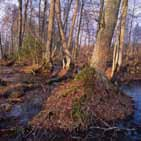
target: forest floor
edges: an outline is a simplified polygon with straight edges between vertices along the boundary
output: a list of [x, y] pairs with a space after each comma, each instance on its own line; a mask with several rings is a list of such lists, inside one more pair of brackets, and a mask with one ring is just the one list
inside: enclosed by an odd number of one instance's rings
[[[68, 130], [72, 131], [73, 129], [78, 128], [85, 129], [94, 122], [96, 126], [110, 127], [116, 120], [123, 119], [129, 116], [133, 113], [133, 104], [131, 98], [125, 95], [121, 92], [104, 78], [101, 79], [101, 74], [87, 81], [89, 83], [85, 83], [81, 79], [77, 80], [63, 80], [62, 82], [51, 84], [47, 83], [51, 80], [50, 79], [49, 75], [43, 75], [34, 73], [34, 71], [39, 66], [33, 66], [6, 64], [1, 61], [0, 70], [0, 136], [9, 136], [16, 132], [21, 132], [22, 128], [28, 125], [28, 123], [34, 127], [55, 130], [59, 129]], [[89, 95], [87, 97], [86, 91]], [[89, 88], [84, 86], [90, 86]]]

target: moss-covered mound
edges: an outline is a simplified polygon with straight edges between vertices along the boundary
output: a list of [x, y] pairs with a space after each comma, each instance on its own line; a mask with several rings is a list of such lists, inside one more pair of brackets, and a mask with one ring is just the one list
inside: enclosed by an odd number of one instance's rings
[[72, 131], [73, 130], [77, 128], [78, 129], [87, 129], [90, 125], [94, 124], [103, 125], [110, 122], [111, 121], [115, 121], [119, 119], [123, 119], [127, 116], [131, 115], [133, 111], [132, 101], [130, 98], [123, 94], [103, 75], [95, 71], [94, 69], [90, 68], [86, 68], [76, 76], [75, 80], [65, 83], [62, 84], [55, 89], [50, 97], [49, 97], [44, 106], [44, 110], [39, 113], [36, 117], [34, 117], [30, 124], [34, 126], [43, 128], [51, 130], [55, 130], [59, 129]]

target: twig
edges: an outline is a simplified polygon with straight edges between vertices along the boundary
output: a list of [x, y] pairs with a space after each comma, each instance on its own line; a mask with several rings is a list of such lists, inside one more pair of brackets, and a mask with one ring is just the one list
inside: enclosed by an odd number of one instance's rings
[[135, 131], [137, 129], [133, 128], [132, 129], [128, 128], [123, 128], [115, 127], [103, 128], [98, 126], [98, 127], [91, 126], [90, 129], [97, 129], [104, 130], [106, 132], [112, 130], [122, 131], [120, 130], [129, 131]]

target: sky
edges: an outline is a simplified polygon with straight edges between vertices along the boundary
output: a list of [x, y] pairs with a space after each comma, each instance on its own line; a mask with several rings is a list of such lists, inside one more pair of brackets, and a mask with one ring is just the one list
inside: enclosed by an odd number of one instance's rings
[[[4, 14], [5, 6], [7, 4], [13, 4], [18, 5], [18, 0], [4, 0], [6, 1], [2, 0], [0, 3], [1, 4], [0, 13], [0, 20], [1, 18]], [[141, 0], [129, 0], [129, 6], [131, 9], [134, 5], [134, 1], [136, 1], [136, 8], [140, 8], [141, 9]], [[140, 13], [141, 10], [138, 10], [137, 9], [136, 14], [140, 14], [139, 13], [141, 14], [141, 11]], [[98, 0], [98, 1], [99, 1], [100, 0]], [[3, 3], [3, 1], [4, 1], [4, 2]]]
[[3, 2], [2, 0], [0, 3], [1, 8], [0, 9], [0, 21], [3, 16], [5, 12], [5, 6], [8, 4], [13, 4], [18, 5], [17, 0], [6, 0]]
[[[137, 23], [141, 26], [141, 0], [129, 0], [129, 8], [132, 9], [134, 5], [134, 1], [136, 1], [136, 7], [137, 11], [136, 9], [136, 15], [140, 15], [140, 17], [139, 17], [135, 20], [134, 25], [138, 24]], [[1, 20], [4, 15], [7, 3], [8, 4], [13, 4], [18, 5], [18, 0], [1, 0], [0, 3], [0, 8], [1, 6], [0, 11], [0, 28], [1, 26], [1, 21], [3, 20]], [[99, 1], [101, 0], [96, 0]]]

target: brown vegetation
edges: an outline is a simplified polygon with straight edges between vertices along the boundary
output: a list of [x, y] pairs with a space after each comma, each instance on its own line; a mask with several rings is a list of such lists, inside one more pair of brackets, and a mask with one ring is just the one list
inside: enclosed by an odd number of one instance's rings
[[115, 121], [119, 119], [123, 119], [128, 116], [132, 114], [133, 112], [132, 100], [119, 91], [108, 79], [101, 74], [90, 68], [85, 68], [81, 73], [76, 76], [75, 80], [68, 82], [60, 84], [52, 93], [53, 94], [49, 97], [44, 106], [44, 109], [36, 116], [33, 119], [30, 123], [34, 126], [38, 128], [45, 128], [49, 130], [59, 130], [57, 129], [67, 130], [71, 131], [77, 128], [78, 129], [82, 130], [88, 128], [89, 126], [94, 124], [103, 126], [107, 126], [110, 121]]
[[[37, 0], [33, 2], [33, 0], [18, 0], [15, 6], [6, 4], [7, 9], [0, 23], [0, 56], [3, 60], [0, 60], [0, 122], [5, 124], [2, 128], [10, 128], [19, 125], [22, 116], [29, 114], [28, 122], [33, 117], [29, 123], [32, 127], [46, 129], [53, 131], [64, 130], [75, 131], [76, 128], [80, 131], [88, 129], [91, 126], [97, 126], [105, 128], [110, 127], [112, 123], [126, 118], [133, 113], [133, 105], [131, 98], [122, 93], [114, 84], [119, 84], [116, 82], [123, 82], [129, 79], [141, 78], [141, 53], [139, 49], [139, 36], [138, 32], [141, 28], [137, 22], [136, 26], [134, 22], [136, 18], [136, 5], [134, 0], [133, 12], [129, 12], [128, 0], [102, 0], [98, 1], [88, 0]], [[17, 116], [14, 122], [9, 121], [9, 116], [13, 108], [19, 106], [22, 114]], [[35, 107], [36, 113], [31, 113]], [[0, 130], [0, 134], [7, 130]], [[44, 109], [40, 109], [44, 103]], [[31, 112], [23, 112], [27, 110]], [[16, 116], [15, 112], [12, 116]], [[0, 4], [3, 2], [0, 0]]]

